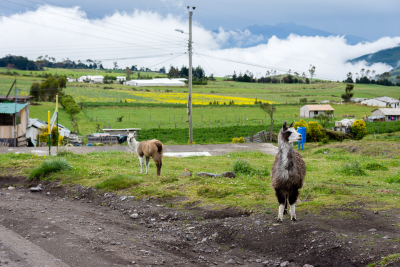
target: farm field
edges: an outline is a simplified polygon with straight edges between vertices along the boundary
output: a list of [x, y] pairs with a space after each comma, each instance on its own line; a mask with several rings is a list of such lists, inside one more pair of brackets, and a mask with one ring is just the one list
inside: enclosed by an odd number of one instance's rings
[[[44, 68], [43, 72], [41, 71], [31, 71], [12, 69], [9, 71], [13, 73], [15, 72], [21, 75], [30, 75], [36, 76], [44, 74], [60, 75], [64, 75], [70, 78], [78, 78], [82, 76], [90, 75], [94, 76], [95, 75], [100, 75], [104, 76], [106, 75], [114, 77], [119, 76], [126, 76], [126, 73], [122, 70], [104, 70], [96, 69], [98, 70], [90, 69], [75, 69], [53, 68]], [[157, 77], [155, 76], [163, 77], [167, 77], [167, 75], [161, 73], [151, 72], [140, 72], [140, 76], [144, 76]], [[7, 67], [0, 67], [0, 73], [7, 74]], [[130, 75], [133, 77], [137, 77], [137, 71], [135, 71]], [[37, 76], [33, 78], [38, 78]]]
[[[206, 85], [193, 85], [193, 94], [199, 94], [212, 95], [214, 99], [220, 96], [229, 97], [237, 97], [249, 99], [242, 102], [247, 103], [249, 102], [254, 103], [254, 99], [284, 103], [299, 103], [299, 98], [305, 98], [316, 101], [329, 100], [340, 101], [345, 88], [345, 84], [334, 82], [322, 82], [311, 84], [269, 84], [245, 83], [226, 81], [211, 81]], [[116, 102], [132, 99], [140, 101], [160, 102], [156, 100], [150, 100], [152, 93], [161, 94], [166, 94], [187, 93], [188, 87], [142, 87], [136, 88], [118, 84], [98, 84], [68, 83], [64, 93], [70, 94], [75, 98], [77, 102]], [[355, 84], [354, 97], [358, 97], [371, 98], [385, 95], [396, 98], [400, 97], [398, 87], [393, 87], [374, 85]], [[29, 77], [17, 76], [17, 85], [22, 95], [28, 95], [31, 84], [43, 80], [38, 77]], [[0, 75], [0, 94], [5, 94], [8, 90], [14, 80], [14, 76], [4, 75]], [[147, 91], [149, 97], [142, 98]], [[184, 99], [180, 96], [178, 102]], [[203, 103], [208, 101], [198, 100]]]
[[[135, 108], [131, 107], [117, 108], [113, 107], [95, 108], [88, 107], [82, 109], [80, 113], [75, 116], [78, 126], [79, 133], [86, 134], [96, 132], [98, 123], [101, 130], [105, 126], [110, 126], [113, 128], [140, 128], [144, 130], [153, 129], [179, 129], [183, 130], [188, 129], [187, 116], [185, 108], [161, 107], [139, 107]], [[257, 106], [248, 107], [226, 106], [216, 106], [195, 106], [193, 110], [193, 123], [194, 129], [199, 128], [210, 128], [234, 126], [239, 127], [244, 126], [260, 126], [265, 125], [264, 129], [269, 129], [270, 120], [267, 114]], [[300, 105], [278, 105], [274, 118], [276, 125], [281, 125], [285, 120], [292, 121], [296, 121], [300, 120], [299, 113]], [[360, 119], [365, 115], [369, 115], [373, 107], [360, 106], [356, 105], [332, 105], [335, 109], [335, 117], [333, 121], [341, 119], [340, 117], [345, 114], [350, 114]], [[53, 112], [55, 103], [40, 103], [43, 105], [33, 106], [30, 107], [31, 115], [43, 120], [47, 119], [47, 109]], [[64, 110], [60, 107], [60, 123], [67, 127], [72, 126], [72, 122]], [[117, 122], [117, 118], [123, 116], [122, 122]], [[305, 121], [309, 121], [313, 119], [305, 119]], [[231, 138], [234, 138], [233, 132]]]

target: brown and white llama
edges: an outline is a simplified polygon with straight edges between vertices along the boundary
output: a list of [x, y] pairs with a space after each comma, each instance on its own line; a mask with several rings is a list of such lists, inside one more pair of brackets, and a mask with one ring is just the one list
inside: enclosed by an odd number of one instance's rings
[[293, 149], [293, 143], [298, 142], [303, 138], [293, 127], [293, 123], [287, 127], [287, 122], [285, 121], [278, 135], [278, 153], [276, 156], [272, 169], [271, 176], [272, 186], [275, 190], [276, 196], [279, 203], [278, 220], [280, 223], [283, 219], [283, 215], [287, 213], [287, 203], [289, 201], [291, 220], [296, 221], [295, 204], [299, 194], [299, 190], [302, 186], [306, 173], [306, 166], [299, 152]]
[[162, 163], [163, 149], [163, 144], [159, 140], [153, 139], [148, 141], [144, 141], [138, 142], [135, 138], [135, 134], [128, 134], [127, 139], [129, 147], [135, 151], [138, 154], [141, 167], [141, 175], [143, 172], [144, 156], [146, 159], [146, 174], [148, 174], [149, 163], [150, 161], [150, 157], [152, 157], [157, 167], [157, 175], [160, 176], [161, 172]]

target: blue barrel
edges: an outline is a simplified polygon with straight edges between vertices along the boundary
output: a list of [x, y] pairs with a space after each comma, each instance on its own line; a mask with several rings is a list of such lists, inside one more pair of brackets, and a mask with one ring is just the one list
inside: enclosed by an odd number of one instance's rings
[[302, 140], [298, 142], [298, 147], [300, 150], [300, 145], [301, 143], [301, 148], [303, 151], [303, 144], [306, 143], [306, 127], [298, 127], [297, 130], [298, 133], [302, 135]]

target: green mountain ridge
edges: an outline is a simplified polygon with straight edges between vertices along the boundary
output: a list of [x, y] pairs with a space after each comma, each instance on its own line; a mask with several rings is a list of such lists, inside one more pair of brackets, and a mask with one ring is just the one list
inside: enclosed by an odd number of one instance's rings
[[393, 67], [393, 71], [400, 70], [400, 46], [397, 46], [397, 47], [381, 50], [375, 53], [368, 54], [348, 61], [348, 62], [355, 63], [365, 60], [369, 66], [375, 63], [385, 63]]

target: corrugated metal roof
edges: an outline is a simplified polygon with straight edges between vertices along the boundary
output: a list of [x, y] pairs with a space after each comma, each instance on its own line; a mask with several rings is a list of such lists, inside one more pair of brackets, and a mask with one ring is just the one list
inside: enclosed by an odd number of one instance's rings
[[[22, 104], [8, 103], [0, 103], [0, 114], [13, 114], [16, 112], [14, 111], [19, 112], [29, 104], [27, 103]], [[17, 108], [15, 108], [15, 105], [17, 105]]]
[[382, 113], [383, 114], [387, 116], [400, 116], [400, 108], [381, 108], [371, 111], [373, 112], [377, 110], [381, 111]]
[[305, 105], [309, 111], [323, 111], [330, 110], [334, 111], [334, 107], [333, 109], [330, 105]]

